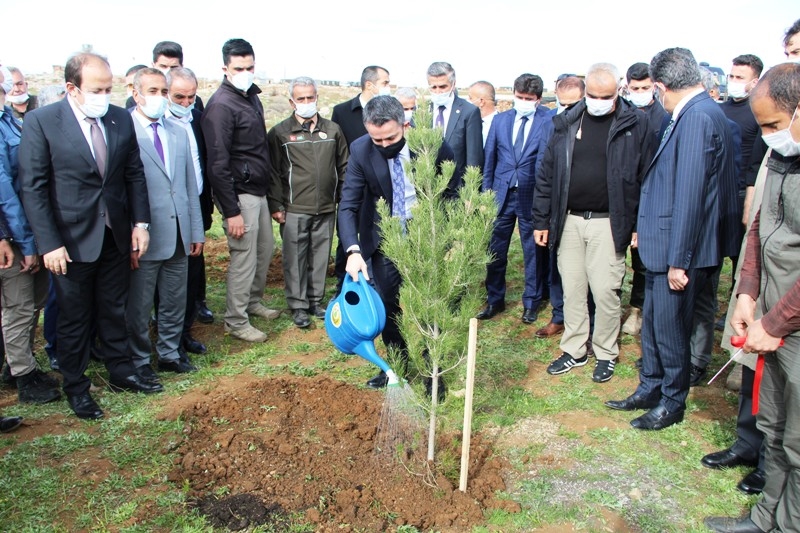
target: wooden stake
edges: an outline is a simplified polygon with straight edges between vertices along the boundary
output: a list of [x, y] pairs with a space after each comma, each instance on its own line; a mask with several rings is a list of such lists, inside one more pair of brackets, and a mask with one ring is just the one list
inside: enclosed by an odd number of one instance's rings
[[467, 365], [466, 386], [464, 416], [462, 447], [461, 466], [459, 490], [466, 493], [469, 463], [469, 452], [471, 436], [471, 428], [473, 409], [473, 398], [476, 360], [477, 334], [477, 328], [478, 322], [476, 318], [471, 318], [469, 325], [469, 335]]

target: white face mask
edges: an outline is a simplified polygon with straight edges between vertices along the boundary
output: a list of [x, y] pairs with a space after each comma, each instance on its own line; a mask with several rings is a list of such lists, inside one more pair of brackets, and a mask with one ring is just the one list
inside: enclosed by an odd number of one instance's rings
[[410, 123], [412, 119], [413, 113], [413, 111], [409, 110], [404, 110], [404, 119], [405, 123]]
[[233, 86], [238, 89], [244, 92], [247, 92], [253, 83], [254, 79], [254, 73], [247, 71], [243, 71], [231, 76], [230, 81]]
[[800, 155], [800, 141], [795, 141], [792, 136], [790, 129], [797, 114], [797, 109], [796, 107], [788, 128], [766, 135], [762, 135], [764, 142], [771, 148], [785, 157], [791, 157]]
[[391, 94], [391, 89], [389, 85], [379, 88], [378, 93], [379, 96], [390, 96]]
[[616, 98], [606, 100], [600, 99], [596, 99], [586, 96], [585, 99], [588, 113], [593, 116], [605, 116], [612, 112]]
[[84, 96], [84, 103], [79, 105], [80, 110], [89, 118], [101, 118], [106, 114], [110, 103], [111, 95], [109, 94], [84, 93], [78, 89]]
[[166, 98], [160, 95], [145, 95], [145, 105], [140, 105], [140, 108], [143, 114], [148, 117], [155, 120], [162, 118], [167, 108], [168, 103]]
[[538, 103], [538, 101], [523, 100], [515, 97], [514, 100], [514, 109], [521, 115], [526, 117], [532, 115], [536, 110]]
[[11, 104], [23, 104], [28, 101], [30, 97], [27, 92], [20, 95], [6, 95], [6, 101]]
[[630, 92], [627, 97], [630, 102], [637, 107], [645, 107], [653, 101], [653, 90], [642, 92]]
[[195, 104], [193, 101], [187, 108], [170, 100], [169, 105], [169, 110], [172, 115], [178, 118], [183, 118], [191, 114], [191, 111], [195, 108]]
[[445, 106], [449, 103], [451, 96], [451, 91], [446, 93], [431, 93], [430, 98], [433, 105], [435, 109], [441, 106]]
[[12, 91], [13, 87], [12, 79], [12, 75], [9, 69], [4, 66], [0, 66], [0, 74], [2, 74], [3, 78], [2, 84], [2, 88], [7, 95]]
[[738, 99], [747, 97], [749, 93], [746, 89], [747, 83], [728, 81], [728, 95], [733, 98]]
[[313, 117], [317, 114], [317, 105], [316, 101], [308, 103], [302, 103], [294, 102], [296, 107], [295, 112], [298, 116], [305, 119], [309, 119]]

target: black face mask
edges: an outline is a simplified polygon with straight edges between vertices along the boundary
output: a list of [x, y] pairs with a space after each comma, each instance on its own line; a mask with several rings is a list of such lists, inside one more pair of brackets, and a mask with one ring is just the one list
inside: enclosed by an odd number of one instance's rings
[[396, 157], [400, 152], [405, 145], [405, 138], [403, 137], [397, 142], [388, 146], [375, 145], [375, 147], [382, 156], [386, 159], [392, 159]]

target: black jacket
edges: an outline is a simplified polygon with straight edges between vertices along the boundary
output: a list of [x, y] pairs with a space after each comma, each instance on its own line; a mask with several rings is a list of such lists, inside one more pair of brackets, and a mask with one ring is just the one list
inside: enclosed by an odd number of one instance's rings
[[[616, 252], [623, 253], [629, 245], [635, 226], [642, 177], [652, 155], [653, 143], [647, 134], [648, 128], [646, 115], [624, 99], [618, 97], [607, 145], [607, 172], [610, 220]], [[567, 214], [567, 204], [574, 144], [582, 116], [587, 107], [583, 99], [572, 108], [553, 118], [554, 131], [546, 150], [543, 162], [537, 173], [533, 209], [534, 230], [549, 230], [548, 243], [550, 247], [557, 247]]]
[[237, 194], [249, 194], [257, 196], [268, 196], [270, 212], [277, 212], [279, 203], [269, 196], [269, 187], [271, 171], [263, 109], [259, 96], [261, 90], [253, 84], [246, 94], [236, 88], [225, 78], [215, 93], [211, 96], [202, 114], [201, 127], [205, 138], [207, 162], [206, 170], [213, 190], [213, 195], [225, 219], [240, 214]]
[[357, 139], [367, 133], [366, 129], [363, 123], [363, 109], [361, 105], [360, 98], [361, 92], [357, 96], [352, 99], [336, 105], [333, 110], [331, 120], [341, 128], [347, 143], [348, 147]]

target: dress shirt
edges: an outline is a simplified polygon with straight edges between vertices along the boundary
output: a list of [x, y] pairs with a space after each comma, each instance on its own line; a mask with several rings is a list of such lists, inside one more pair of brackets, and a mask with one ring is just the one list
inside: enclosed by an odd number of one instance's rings
[[700, 87], [693, 90], [688, 94], [682, 98], [673, 111], [671, 118], [673, 121], [676, 120], [682, 110], [689, 101], [697, 95], [704, 92], [704, 88]]
[[190, 113], [184, 117], [178, 117], [174, 115], [168, 110], [165, 116], [170, 122], [180, 125], [187, 133], [189, 140], [190, 148], [198, 191], [198, 195], [201, 195], [203, 191], [203, 178], [200, 160], [200, 155], [195, 135], [191, 123], [194, 120], [192, 114]]
[[[444, 120], [443, 129], [446, 133], [455, 96], [454, 97], [454, 93], [451, 92], [450, 98], [448, 100], [445, 104], [445, 108], [443, 112], [443, 118]], [[432, 110], [433, 116], [432, 126], [435, 127], [435, 122], [438, 115], [438, 111], [439, 106], [434, 105]]]
[[[512, 147], [516, 142], [517, 136], [522, 120], [523, 115], [517, 112], [515, 118], [513, 126], [512, 137]], [[530, 114], [527, 118], [525, 129], [523, 133], [523, 146], [526, 141], [532, 125], [534, 117], [534, 114]]]
[[149, 138], [154, 147], [154, 132], [151, 124], [157, 123], [159, 128], [159, 138], [161, 142], [164, 156], [164, 164], [168, 177], [172, 180], [170, 160], [168, 146], [168, 135], [165, 131], [163, 117], [155, 122], [145, 116], [137, 108], [132, 113], [133, 117], [138, 121], [145, 130]]
[[[69, 95], [67, 97], [71, 108], [80, 127], [86, 141], [91, 151], [93, 157], [95, 157], [94, 150], [91, 138], [91, 125], [85, 121], [86, 116], [80, 109], [77, 102]], [[103, 118], [102, 117], [95, 120], [100, 129], [106, 142], [108, 146], [108, 139], [103, 122]]]
[[488, 137], [488, 134], [494, 117], [498, 114], [497, 109], [490, 114], [482, 118], [482, 127], [483, 143], [485, 148], [485, 143]]

